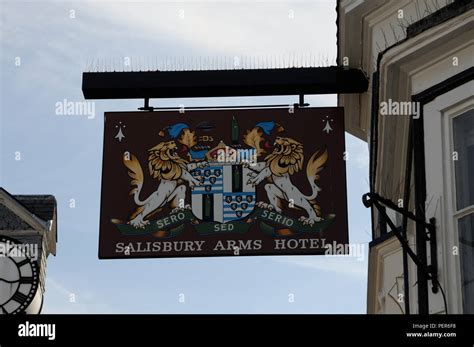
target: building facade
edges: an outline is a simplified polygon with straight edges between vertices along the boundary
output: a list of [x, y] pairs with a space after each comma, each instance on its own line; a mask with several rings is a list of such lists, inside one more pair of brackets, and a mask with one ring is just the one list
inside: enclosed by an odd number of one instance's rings
[[338, 64], [363, 70], [370, 80], [369, 91], [363, 94], [339, 95], [338, 104], [345, 107], [347, 131], [368, 143], [370, 154], [370, 181], [371, 191], [372, 231], [369, 256], [367, 313], [419, 313], [423, 314], [474, 313], [474, 67], [474, 1], [454, 0], [344, 0], [338, 2]]
[[45, 286], [47, 259], [50, 254], [56, 255], [57, 229], [56, 201], [53, 195], [12, 195], [0, 187], [0, 314], [24, 313], [31, 314], [39, 314], [42, 308]]

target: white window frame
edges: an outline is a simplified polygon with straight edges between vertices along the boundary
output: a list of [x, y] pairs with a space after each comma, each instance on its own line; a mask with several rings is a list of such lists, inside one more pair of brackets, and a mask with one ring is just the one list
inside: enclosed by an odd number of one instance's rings
[[[474, 215], [474, 204], [465, 207], [459, 210], [457, 208], [457, 196], [455, 168], [455, 164], [454, 160], [450, 160], [451, 178], [451, 184], [453, 193], [452, 196], [453, 201], [452, 202], [453, 209], [452, 220], [454, 233], [458, 244], [458, 251], [460, 254], [459, 229], [459, 220], [469, 215]], [[472, 88], [471, 91], [471, 97], [453, 108], [449, 114], [445, 118], [445, 122], [449, 122], [445, 125], [445, 129], [449, 129], [446, 135], [450, 137], [449, 140], [450, 152], [453, 156], [455, 150], [454, 143], [454, 128], [453, 126], [455, 118], [474, 108], [474, 96], [472, 96]], [[459, 267], [460, 285], [461, 309], [463, 312], [463, 301], [462, 278], [461, 274], [462, 270], [461, 259], [459, 259]]]
[[[454, 148], [453, 120], [468, 110], [474, 108], [474, 98], [472, 94], [474, 87], [474, 81], [470, 81], [439, 96], [430, 102], [424, 105], [424, 120], [427, 193], [430, 194], [432, 190], [438, 194], [438, 201], [427, 207], [427, 217], [434, 216], [437, 220], [438, 261], [441, 284], [446, 293], [449, 313], [463, 313], [463, 304], [461, 278], [461, 267], [459, 245], [458, 220], [474, 212], [474, 206], [469, 206], [458, 211], [456, 205], [455, 163], [452, 159]], [[430, 303], [430, 313], [439, 313], [444, 310], [439, 293], [435, 295], [430, 294], [430, 299], [438, 303], [432, 308]], [[457, 246], [458, 255], [453, 254]], [[434, 156], [443, 156], [435, 160]]]

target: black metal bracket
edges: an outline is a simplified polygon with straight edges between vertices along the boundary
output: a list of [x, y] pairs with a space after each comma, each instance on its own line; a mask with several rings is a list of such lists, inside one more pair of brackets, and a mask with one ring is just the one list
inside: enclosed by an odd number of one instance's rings
[[[216, 109], [238, 109], [261, 108], [292, 108], [290, 107], [298, 108], [302, 108], [310, 106], [310, 104], [304, 102], [304, 94], [299, 94], [299, 103], [289, 104], [278, 104], [256, 105], [244, 105], [230, 106], [226, 105], [220, 106], [202, 106], [204, 107], [197, 106], [186, 108], [189, 110]], [[144, 106], [137, 109], [143, 111], [147, 111], [151, 112], [156, 110], [157, 111], [171, 111], [182, 110], [183, 108], [182, 106], [178, 107], [154, 107], [149, 105], [149, 98], [144, 98]]]
[[309, 103], [305, 103], [304, 100], [304, 94], [299, 94], [299, 101], [298, 103], [294, 103], [293, 106], [296, 108], [303, 108], [309, 106]]
[[82, 78], [82, 89], [85, 99], [121, 99], [223, 97], [251, 96], [328, 94], [363, 93], [367, 91], [369, 82], [363, 71], [358, 69], [331, 66], [329, 67], [257, 69], [215, 70], [191, 71], [158, 71], [124, 72], [84, 72]]
[[[383, 219], [389, 226], [392, 231], [399, 241], [402, 247], [407, 253], [416, 265], [424, 272], [428, 279], [432, 280], [432, 292], [437, 293], [439, 289], [438, 276], [437, 255], [436, 232], [436, 222], [435, 218], [431, 218], [427, 224], [427, 222], [416, 217], [414, 214], [399, 207], [390, 200], [381, 197], [375, 193], [367, 193], [362, 196], [362, 201], [365, 207], [369, 208], [375, 206]], [[404, 237], [399, 229], [394, 224], [386, 212], [384, 206], [390, 208], [412, 220], [416, 223], [421, 225], [428, 231], [424, 235], [426, 241], [430, 240], [431, 262], [429, 266], [423, 262], [411, 248], [408, 243], [408, 240]]]
[[150, 108], [149, 103], [149, 98], [145, 98], [144, 101], [144, 107], [139, 107], [138, 110], [145, 111], [153, 111], [155, 108], [151, 106]]

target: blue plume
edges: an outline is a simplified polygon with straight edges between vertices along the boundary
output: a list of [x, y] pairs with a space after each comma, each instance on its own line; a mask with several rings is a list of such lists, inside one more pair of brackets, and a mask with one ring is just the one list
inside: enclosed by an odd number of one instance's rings
[[264, 122], [260, 122], [256, 124], [256, 127], [260, 127], [264, 132], [267, 135], [271, 134], [270, 133], [274, 128], [276, 124], [274, 121], [268, 121]]
[[189, 126], [185, 123], [177, 123], [167, 127], [167, 130], [171, 138], [173, 139], [177, 138], [183, 129], [189, 128]]

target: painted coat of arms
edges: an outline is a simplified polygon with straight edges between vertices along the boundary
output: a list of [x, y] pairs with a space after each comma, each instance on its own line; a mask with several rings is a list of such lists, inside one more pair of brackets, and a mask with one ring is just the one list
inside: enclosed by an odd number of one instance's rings
[[[347, 238], [347, 219], [345, 205], [345, 167], [342, 161], [344, 148], [343, 129], [340, 124], [341, 115], [331, 109], [325, 112], [316, 112], [312, 109], [297, 110], [290, 114], [287, 109], [258, 110], [193, 111], [183, 114], [158, 112], [106, 113], [101, 219], [101, 257], [112, 257], [109, 252], [120, 253], [129, 244], [137, 256], [153, 256], [162, 251], [162, 245], [156, 240], [179, 242], [189, 246], [189, 255], [226, 254], [230, 249], [222, 244], [223, 239], [235, 249], [243, 245], [247, 254], [287, 254], [292, 252], [275, 252], [275, 241], [270, 245], [272, 240], [290, 238], [296, 240], [313, 239], [332, 241], [328, 230], [339, 223], [343, 230], [333, 232], [337, 241]], [[182, 251], [177, 250], [157, 256], [170, 256], [183, 255]], [[104, 241], [104, 234], [114, 242]], [[142, 252], [136, 252], [137, 241]], [[115, 251], [106, 245], [115, 244]], [[193, 247], [188, 242], [197, 242]]]

